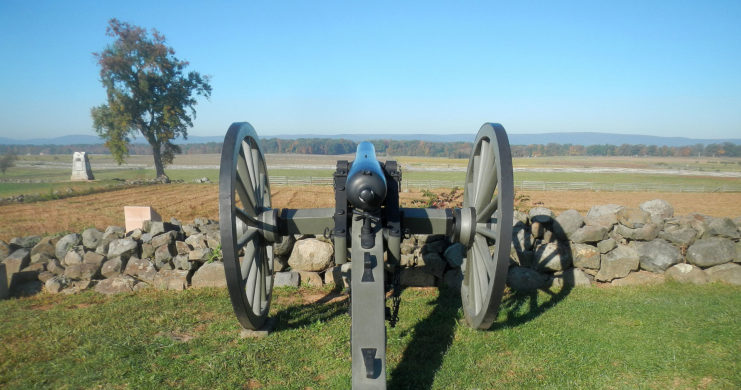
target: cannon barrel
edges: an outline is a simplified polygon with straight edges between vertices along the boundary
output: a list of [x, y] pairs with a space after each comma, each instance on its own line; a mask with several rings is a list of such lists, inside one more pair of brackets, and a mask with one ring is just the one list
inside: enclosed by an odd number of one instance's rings
[[375, 155], [375, 149], [372, 143], [368, 142], [362, 142], [357, 146], [356, 157], [348, 173], [346, 188], [347, 188], [347, 199], [353, 206], [366, 211], [371, 211], [379, 209], [383, 203], [387, 193], [387, 184], [384, 172]]

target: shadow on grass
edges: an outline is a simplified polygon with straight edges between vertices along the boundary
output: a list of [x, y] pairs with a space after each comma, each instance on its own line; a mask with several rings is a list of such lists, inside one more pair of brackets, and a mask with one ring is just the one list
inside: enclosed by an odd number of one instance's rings
[[346, 295], [333, 290], [323, 297], [312, 303], [304, 303], [292, 305], [278, 311], [275, 316], [276, 320], [274, 331], [280, 331], [301, 328], [317, 322], [326, 322], [338, 316], [347, 314], [349, 301]]
[[435, 307], [429, 316], [416, 324], [412, 330], [413, 337], [407, 346], [399, 363], [391, 373], [388, 385], [389, 389], [426, 389], [432, 386], [435, 374], [441, 365], [444, 357], [454, 338], [455, 327], [458, 319], [458, 311], [461, 306], [460, 295], [451, 289], [442, 288], [437, 299], [430, 304]]

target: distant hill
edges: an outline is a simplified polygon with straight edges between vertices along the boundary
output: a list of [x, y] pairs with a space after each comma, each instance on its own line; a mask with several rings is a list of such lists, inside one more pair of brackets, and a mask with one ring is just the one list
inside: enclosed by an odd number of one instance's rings
[[[741, 146], [741, 138], [731, 139], [700, 139], [677, 137], [588, 132], [575, 132], [569, 133], [559, 132], [557, 133], [523, 134], [509, 134], [510, 144], [515, 145], [546, 144], [551, 143], [581, 145], [587, 146], [607, 144], [616, 145], [629, 144], [633, 145], [682, 146], [699, 144], [706, 145], [730, 142]], [[418, 140], [428, 142], [473, 142], [475, 133], [453, 134], [448, 135], [440, 134], [366, 134], [338, 134], [334, 135], [320, 134], [291, 134], [271, 136], [264, 136], [264, 138], [294, 139], [305, 138], [316, 138], [345, 139], [357, 142], [368, 140], [388, 139], [401, 141], [406, 140]], [[0, 145], [72, 145], [103, 144], [102, 140], [98, 136], [84, 135], [69, 135], [53, 138], [39, 138], [22, 140], [0, 137]], [[223, 136], [198, 136], [192, 135], [186, 140], [178, 139], [174, 143], [183, 144], [193, 144], [215, 142], [219, 143], [223, 141]], [[136, 139], [134, 143], [147, 143], [142, 139]]]

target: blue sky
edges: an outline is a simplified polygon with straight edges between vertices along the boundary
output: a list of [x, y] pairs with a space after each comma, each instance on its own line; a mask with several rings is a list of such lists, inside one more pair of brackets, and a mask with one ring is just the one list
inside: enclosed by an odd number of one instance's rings
[[163, 32], [179, 58], [190, 61], [191, 69], [212, 76], [213, 94], [210, 101], [200, 100], [192, 135], [222, 135], [233, 121], [250, 121], [262, 135], [314, 133], [474, 133], [484, 121], [501, 122], [510, 133], [591, 131], [703, 138], [741, 138], [741, 1], [428, 2], [303, 2], [74, 1], [57, 2], [1, 0], [0, 13], [0, 136], [23, 139], [73, 134], [94, 134], [88, 109], [106, 101], [92, 54], [112, 41], [104, 32], [111, 17]]

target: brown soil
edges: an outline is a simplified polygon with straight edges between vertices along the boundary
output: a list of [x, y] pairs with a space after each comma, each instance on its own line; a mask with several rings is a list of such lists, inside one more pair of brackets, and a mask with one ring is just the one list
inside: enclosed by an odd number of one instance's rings
[[[0, 206], [0, 239], [7, 241], [16, 236], [41, 235], [67, 231], [79, 232], [93, 226], [101, 230], [110, 225], [124, 226], [123, 205], [152, 206], [166, 221], [173, 217], [187, 223], [198, 217], [218, 218], [217, 186], [198, 184], [169, 184], [134, 188], [29, 204], [8, 204]], [[592, 205], [612, 203], [634, 207], [647, 200], [659, 198], [667, 200], [674, 206], [676, 215], [697, 212], [714, 216], [741, 216], [741, 193], [671, 193], [581, 192], [550, 192], [530, 191], [522, 194], [529, 196], [529, 205], [543, 205], [558, 213], [571, 207], [585, 214]], [[325, 186], [306, 186], [302, 187], [276, 186], [272, 188], [273, 208], [300, 208], [333, 207], [334, 199], [332, 188]], [[400, 193], [402, 207], [414, 207], [412, 200], [422, 198], [420, 190]]]

